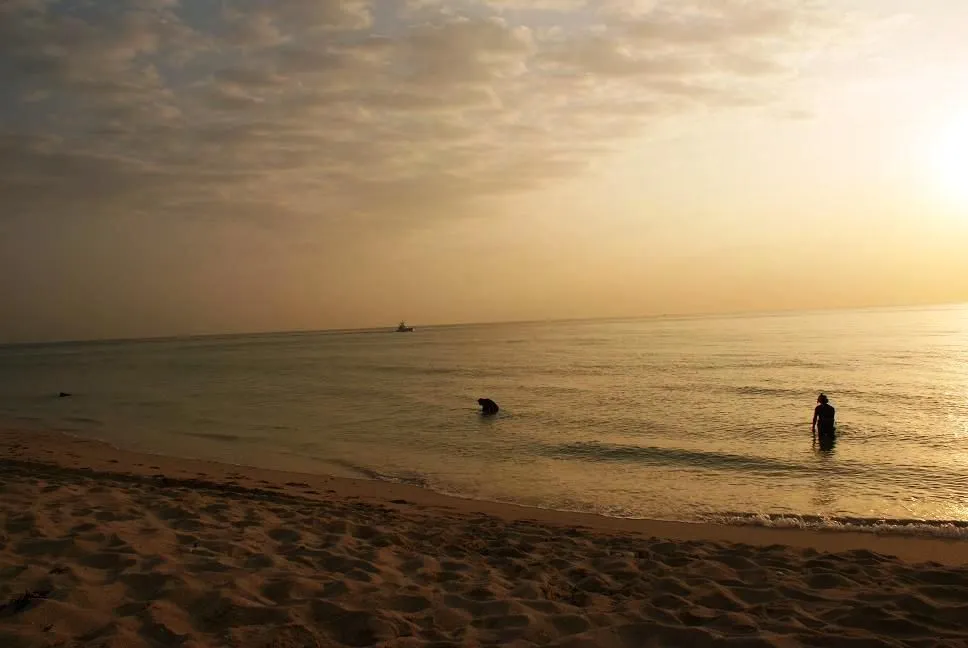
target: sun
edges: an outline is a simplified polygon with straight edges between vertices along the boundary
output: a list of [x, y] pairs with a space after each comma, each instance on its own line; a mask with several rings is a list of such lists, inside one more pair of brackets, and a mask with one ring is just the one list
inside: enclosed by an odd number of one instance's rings
[[957, 119], [941, 130], [939, 138], [932, 156], [933, 160], [931, 172], [940, 190], [944, 192], [946, 198], [956, 201], [962, 206], [968, 208], [968, 113]]

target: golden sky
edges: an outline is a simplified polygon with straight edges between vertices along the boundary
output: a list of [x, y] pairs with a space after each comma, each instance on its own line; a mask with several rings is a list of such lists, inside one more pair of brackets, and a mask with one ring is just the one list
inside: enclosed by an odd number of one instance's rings
[[415, 324], [968, 301], [968, 3], [963, 0], [254, 0], [5, 0], [0, 9], [0, 341], [17, 341], [394, 325], [402, 317]]

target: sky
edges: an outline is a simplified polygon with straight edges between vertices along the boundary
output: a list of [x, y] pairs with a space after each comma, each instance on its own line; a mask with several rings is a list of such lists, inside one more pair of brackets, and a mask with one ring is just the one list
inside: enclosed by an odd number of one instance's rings
[[968, 1], [948, 0], [6, 0], [0, 4], [0, 316], [0, 342], [393, 326], [401, 319], [416, 324], [827, 308], [968, 301], [968, 39]]

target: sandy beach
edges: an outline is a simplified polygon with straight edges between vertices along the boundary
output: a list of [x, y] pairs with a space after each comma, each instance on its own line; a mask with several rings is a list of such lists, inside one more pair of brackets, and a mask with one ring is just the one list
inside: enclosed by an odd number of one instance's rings
[[0, 646], [12, 648], [42, 646], [574, 646], [968, 646], [968, 542], [954, 540], [613, 519], [451, 498], [409, 486], [271, 471], [126, 452], [95, 442], [57, 435], [7, 431], [0, 436]]

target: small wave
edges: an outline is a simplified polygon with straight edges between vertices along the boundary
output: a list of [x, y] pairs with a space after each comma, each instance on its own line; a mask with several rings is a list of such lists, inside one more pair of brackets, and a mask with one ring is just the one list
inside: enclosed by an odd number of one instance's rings
[[64, 421], [72, 423], [77, 423], [89, 425], [101, 425], [103, 422], [97, 419], [92, 418], [88, 417], [65, 417]]
[[801, 398], [805, 395], [812, 395], [812, 391], [804, 392], [806, 391], [784, 388], [778, 388], [758, 386], [740, 386], [736, 387], [728, 387], [724, 390], [746, 395]]
[[747, 456], [728, 453], [647, 446], [636, 446], [591, 442], [576, 442], [546, 447], [541, 453], [555, 458], [572, 459], [578, 458], [593, 461], [633, 461], [651, 465], [686, 465], [704, 468], [742, 470], [755, 470], [763, 472], [779, 474], [788, 474], [802, 469], [800, 465], [768, 458]]
[[733, 358], [726, 356], [711, 362], [704, 362], [698, 361], [683, 363], [683, 368], [706, 371], [717, 371], [739, 369], [766, 369], [770, 370], [785, 369], [822, 369], [826, 368], [824, 364], [816, 362], [793, 358], [785, 358], [781, 360], [764, 360], [758, 361], [750, 360], [745, 356], [738, 358]]
[[764, 514], [733, 512], [704, 515], [701, 521], [734, 526], [752, 526], [783, 529], [795, 529], [831, 532], [853, 532], [886, 535], [923, 536], [968, 540], [968, 521], [954, 520], [932, 520], [893, 518], [870, 518], [839, 516], [802, 515], [788, 514]]
[[729, 395], [754, 396], [786, 399], [800, 401], [806, 400], [808, 403], [815, 394], [814, 390], [809, 390], [748, 385], [708, 384], [698, 387], [693, 383], [677, 384], [673, 383], [657, 384], [657, 388], [667, 391], [692, 393], [699, 389]]
[[373, 469], [358, 465], [348, 461], [337, 459], [327, 459], [325, 462], [338, 466], [355, 473], [366, 479], [377, 481], [403, 484], [415, 486], [428, 489], [432, 489], [429, 479], [425, 476], [415, 472], [389, 473], [381, 472]]
[[252, 440], [241, 436], [223, 433], [205, 432], [183, 432], [182, 435], [211, 440], [233, 442], [247, 441]]
[[574, 442], [557, 445], [535, 446], [535, 454], [557, 459], [596, 462], [628, 462], [644, 466], [686, 468], [702, 471], [732, 471], [771, 476], [796, 477], [814, 477], [819, 476], [858, 479], [875, 479], [884, 484], [891, 484], [910, 489], [928, 484], [935, 493], [949, 491], [961, 492], [968, 488], [968, 479], [963, 472], [954, 471], [938, 466], [903, 464], [898, 462], [868, 463], [842, 459], [834, 465], [792, 462], [768, 457], [669, 447], [627, 445], [597, 442]]
[[392, 365], [388, 364], [374, 364], [366, 367], [367, 371], [391, 375], [399, 374], [410, 375], [426, 375], [430, 376], [445, 375], [473, 375], [480, 372], [461, 367], [422, 366], [409, 364]]

